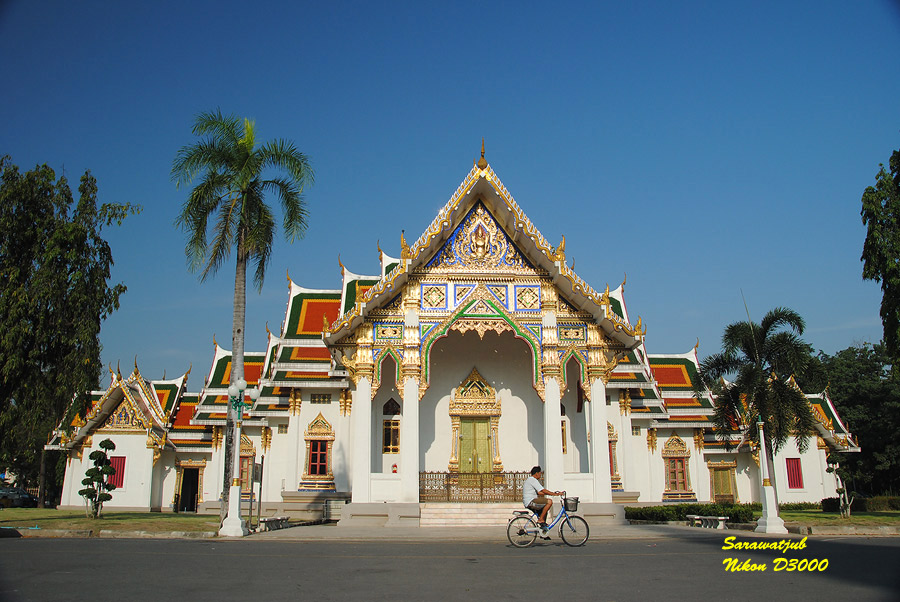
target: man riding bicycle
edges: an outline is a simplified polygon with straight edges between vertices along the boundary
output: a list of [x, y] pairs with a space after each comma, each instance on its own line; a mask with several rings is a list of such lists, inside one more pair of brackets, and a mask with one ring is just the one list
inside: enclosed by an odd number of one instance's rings
[[547, 527], [546, 518], [552, 505], [552, 500], [548, 496], [559, 496], [562, 492], [556, 492], [545, 489], [541, 483], [543, 472], [541, 466], [536, 466], [531, 469], [531, 475], [525, 482], [523, 486], [523, 502], [524, 506], [539, 516], [539, 526], [545, 533]]

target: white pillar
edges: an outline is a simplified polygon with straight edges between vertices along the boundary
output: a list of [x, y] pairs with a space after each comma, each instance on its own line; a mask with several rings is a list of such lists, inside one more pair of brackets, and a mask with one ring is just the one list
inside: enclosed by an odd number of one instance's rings
[[[233, 441], [233, 477], [229, 492], [229, 507], [227, 515], [219, 531], [219, 536], [236, 537], [245, 536], [249, 534], [246, 522], [241, 515], [241, 503], [242, 489], [240, 475], [241, 415], [237, 415], [235, 423]], [[243, 396], [243, 389], [239, 395]]]
[[784, 534], [788, 533], [783, 521], [778, 515], [778, 508], [774, 488], [771, 484], [769, 475], [763, 423], [758, 421], [760, 470], [762, 478], [762, 516], [758, 520], [755, 532]]
[[633, 441], [631, 416], [630, 412], [621, 418], [621, 429], [619, 435], [619, 454], [622, 460], [620, 468], [621, 474], [623, 481], [623, 488], [627, 491], [639, 491], [639, 487], [635, 465], [635, 458]]
[[351, 419], [353, 435], [353, 463], [351, 477], [352, 503], [366, 503], [371, 501], [370, 486], [371, 460], [371, 440], [372, 406], [371, 383], [368, 377], [364, 376], [359, 379], [355, 389], [352, 393], [353, 399]]
[[561, 490], [565, 488], [564, 479], [564, 472], [561, 431], [560, 390], [559, 381], [553, 377], [549, 377], [545, 379], [545, 396], [543, 416], [544, 420], [544, 462], [543, 466], [545, 478], [544, 486], [551, 490]]
[[300, 419], [300, 410], [298, 406], [296, 413], [290, 413], [288, 421], [288, 438], [289, 442], [288, 446], [289, 452], [287, 459], [286, 476], [286, 480], [284, 484], [284, 490], [289, 491], [298, 491], [299, 484], [305, 460], [304, 456], [306, 447], [301, 445], [303, 429]]
[[612, 503], [609, 467], [609, 454], [607, 425], [606, 388], [601, 378], [596, 378], [591, 385], [590, 418], [590, 442], [591, 468], [593, 475], [593, 502], [600, 503]]
[[410, 377], [405, 379], [403, 387], [403, 404], [401, 416], [400, 447], [401, 502], [419, 502], [419, 405], [418, 401], [419, 385], [418, 379]]

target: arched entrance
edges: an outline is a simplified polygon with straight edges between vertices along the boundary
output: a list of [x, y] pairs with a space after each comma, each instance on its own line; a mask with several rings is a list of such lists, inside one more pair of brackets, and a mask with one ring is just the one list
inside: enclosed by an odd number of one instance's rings
[[431, 354], [432, 380], [420, 403], [422, 456], [425, 470], [420, 474], [420, 501], [483, 502], [513, 501], [518, 499], [529, 468], [538, 462], [543, 448], [542, 401], [533, 387], [532, 355], [528, 345], [511, 332], [452, 332], [436, 342]]

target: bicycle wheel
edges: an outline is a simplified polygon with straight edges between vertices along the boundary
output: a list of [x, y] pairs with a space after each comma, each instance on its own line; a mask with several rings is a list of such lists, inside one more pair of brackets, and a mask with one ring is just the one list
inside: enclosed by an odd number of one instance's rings
[[519, 515], [508, 522], [507, 535], [510, 543], [516, 547], [528, 547], [535, 541], [537, 534], [537, 525], [530, 519]]
[[561, 523], [559, 533], [564, 542], [570, 546], [577, 547], [585, 544], [589, 536], [589, 527], [586, 521], [581, 516], [569, 516]]

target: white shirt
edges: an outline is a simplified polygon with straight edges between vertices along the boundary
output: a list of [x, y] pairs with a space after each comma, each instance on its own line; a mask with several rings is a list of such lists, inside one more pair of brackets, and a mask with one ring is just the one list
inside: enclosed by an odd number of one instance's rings
[[530, 476], [523, 485], [523, 504], [527, 507], [529, 503], [539, 496], [539, 492], [545, 488], [541, 484], [534, 476]]

